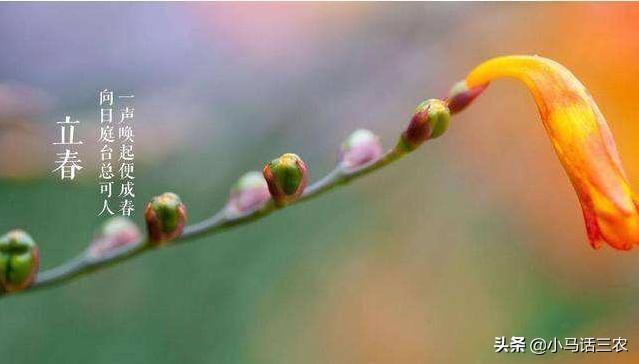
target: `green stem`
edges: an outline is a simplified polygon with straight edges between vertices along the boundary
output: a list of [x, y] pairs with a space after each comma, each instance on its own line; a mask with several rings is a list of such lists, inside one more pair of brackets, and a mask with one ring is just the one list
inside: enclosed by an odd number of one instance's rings
[[[155, 249], [144, 239], [135, 243], [107, 253], [99, 258], [93, 257], [85, 252], [77, 257], [54, 268], [41, 272], [34, 283], [28, 289], [14, 293], [28, 292], [43, 288], [51, 287], [67, 283], [78, 277], [94, 272], [98, 270], [130, 259], [148, 251]], [[182, 235], [166, 246], [178, 245], [201, 237], [218, 233], [230, 228], [246, 224], [260, 219], [283, 207], [278, 208], [271, 201], [260, 209], [243, 215], [230, 214], [226, 207], [209, 218], [197, 223], [186, 226]], [[318, 181], [310, 185], [299, 199], [286, 206], [311, 199], [362, 176], [377, 170], [399, 159], [408, 153], [401, 145], [388, 151], [379, 160], [355, 170], [346, 170], [339, 166]], [[0, 297], [6, 296], [6, 293], [0, 293]]]

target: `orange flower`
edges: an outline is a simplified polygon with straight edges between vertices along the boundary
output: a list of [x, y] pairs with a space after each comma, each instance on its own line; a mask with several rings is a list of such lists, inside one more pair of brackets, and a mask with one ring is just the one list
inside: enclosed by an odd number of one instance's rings
[[593, 248], [599, 248], [604, 241], [616, 249], [627, 250], [639, 243], [639, 203], [632, 192], [618, 154], [612, 135], [604, 118], [592, 97], [576, 77], [562, 65], [549, 59], [535, 56], [506, 56], [488, 60], [474, 69], [466, 78], [466, 85], [469, 90], [485, 87], [490, 81], [505, 77], [512, 77], [524, 82], [534, 97], [544, 125], [556, 152], [576, 191], [582, 207], [589, 239]]

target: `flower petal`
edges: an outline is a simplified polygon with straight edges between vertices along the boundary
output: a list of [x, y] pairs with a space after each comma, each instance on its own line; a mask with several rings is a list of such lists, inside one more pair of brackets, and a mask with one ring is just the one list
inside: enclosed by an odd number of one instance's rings
[[546, 58], [535, 56], [506, 56], [488, 60], [474, 69], [465, 79], [469, 88], [485, 86], [491, 81], [499, 78], [512, 77], [524, 82], [535, 98], [544, 125], [556, 152], [576, 191], [582, 207], [589, 238], [594, 248], [599, 248], [604, 241], [618, 249], [627, 250], [639, 243], [639, 205], [631, 189], [619, 157], [610, 129], [592, 97], [576, 77], [561, 64]]

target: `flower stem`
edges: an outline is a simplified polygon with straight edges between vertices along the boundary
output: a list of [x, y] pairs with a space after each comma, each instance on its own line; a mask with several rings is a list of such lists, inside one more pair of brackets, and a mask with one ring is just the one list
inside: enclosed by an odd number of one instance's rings
[[[250, 223], [260, 219], [280, 209], [318, 196], [335, 188], [379, 169], [405, 156], [408, 152], [399, 146], [387, 151], [379, 160], [354, 170], [346, 170], [340, 165], [316, 182], [308, 186], [299, 199], [284, 207], [278, 207], [271, 201], [261, 208], [246, 214], [233, 214], [225, 207], [211, 217], [194, 224], [186, 226], [182, 235], [166, 247], [184, 243], [202, 237], [218, 233], [230, 228]], [[40, 273], [34, 283], [27, 289], [15, 293], [28, 292], [49, 287], [65, 284], [79, 277], [130, 259], [153, 249], [146, 238], [135, 243], [113, 251], [98, 258], [93, 257], [85, 252], [74, 258], [58, 266]], [[6, 292], [0, 292], [0, 297], [7, 296]]]

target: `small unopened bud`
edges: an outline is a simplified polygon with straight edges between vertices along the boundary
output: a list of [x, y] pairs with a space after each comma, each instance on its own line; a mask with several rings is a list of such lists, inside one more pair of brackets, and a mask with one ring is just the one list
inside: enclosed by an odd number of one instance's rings
[[418, 105], [412, 118], [407, 128], [402, 135], [400, 145], [407, 150], [413, 150], [425, 141], [439, 137], [448, 129], [450, 122], [450, 112], [444, 101], [437, 99], [430, 99], [423, 102]]
[[344, 142], [341, 147], [339, 159], [341, 166], [347, 170], [356, 170], [360, 168], [376, 161], [381, 157], [383, 152], [379, 137], [370, 131], [365, 129], [359, 129], [352, 133]]
[[307, 167], [300, 157], [295, 154], [287, 153], [267, 163], [263, 171], [263, 174], [268, 186], [271, 195], [274, 201], [277, 206], [283, 206], [299, 198], [303, 192], [307, 184]]
[[453, 86], [447, 99], [448, 106], [451, 114], [454, 114], [463, 110], [477, 97], [487, 88], [488, 84], [472, 88], [472, 89], [467, 86], [466, 81], [460, 81]]
[[25, 232], [21, 230], [13, 230], [0, 238], [0, 285], [3, 290], [7, 292], [13, 292], [23, 290], [33, 283], [38, 272], [40, 258], [39, 249], [33, 239]]
[[245, 214], [256, 210], [262, 207], [270, 198], [269, 188], [265, 179], [261, 172], [252, 171], [241, 176], [231, 190], [229, 199], [228, 208], [230, 212], [238, 214]]
[[142, 234], [136, 224], [126, 217], [118, 216], [109, 219], [105, 221], [97, 233], [87, 253], [93, 258], [97, 258], [102, 257], [122, 247], [141, 242]]
[[187, 217], [186, 207], [181, 201], [178, 195], [169, 191], [159, 196], [154, 197], [149, 203], [146, 208], [145, 217], [149, 234], [150, 243], [156, 245], [160, 243], [168, 241], [180, 236], [186, 223]]

